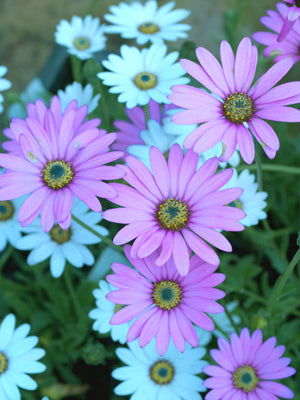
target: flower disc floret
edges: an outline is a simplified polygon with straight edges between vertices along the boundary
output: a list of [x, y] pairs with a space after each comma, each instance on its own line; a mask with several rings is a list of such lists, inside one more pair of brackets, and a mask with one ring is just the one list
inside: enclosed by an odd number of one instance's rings
[[177, 281], [169, 280], [162, 280], [162, 281], [154, 283], [153, 293], [152, 295], [155, 305], [164, 310], [169, 310], [174, 308], [178, 305], [181, 300], [182, 296], [182, 290]]
[[257, 375], [256, 377], [255, 369], [247, 365], [242, 367], [237, 368], [233, 374], [233, 378], [234, 386], [239, 389], [241, 389], [245, 392], [253, 391], [257, 386], [258, 380]]
[[146, 34], [153, 34], [157, 33], [160, 29], [158, 25], [152, 22], [144, 22], [138, 26], [138, 30], [143, 33]]
[[6, 221], [10, 219], [11, 219], [14, 214], [15, 211], [13, 203], [10, 201], [0, 201], [0, 221]]
[[149, 374], [150, 377], [156, 384], [161, 385], [169, 384], [173, 380], [174, 374], [174, 368], [172, 364], [167, 360], [160, 360], [158, 361], [157, 361], [150, 367]]
[[236, 92], [228, 96], [224, 102], [223, 106], [223, 110], [225, 118], [230, 121], [236, 124], [240, 124], [248, 121], [252, 117], [253, 113], [253, 103], [250, 97], [243, 93]]
[[188, 219], [189, 213], [188, 208], [185, 203], [180, 200], [172, 199], [167, 199], [161, 204], [159, 206], [157, 213], [157, 217], [160, 224], [164, 229], [171, 230], [179, 230], [185, 226]]
[[52, 240], [59, 244], [62, 244], [69, 241], [71, 237], [71, 229], [69, 228], [65, 230], [64, 230], [57, 224], [55, 224], [51, 229], [49, 233], [50, 236]]
[[0, 375], [4, 373], [7, 369], [8, 365], [8, 360], [4, 353], [2, 352], [0, 352]]
[[89, 38], [83, 36], [79, 36], [73, 40], [73, 43], [76, 48], [81, 51], [88, 49], [90, 46], [90, 42]]
[[139, 73], [135, 76], [133, 80], [135, 84], [139, 89], [144, 90], [148, 90], [153, 88], [157, 86], [157, 79], [155, 75], [151, 73], [144, 71], [140, 73]]
[[42, 172], [43, 179], [48, 186], [53, 189], [60, 189], [67, 186], [72, 181], [74, 173], [73, 169], [69, 163], [62, 160], [56, 160], [52, 161], [49, 161], [45, 166]]

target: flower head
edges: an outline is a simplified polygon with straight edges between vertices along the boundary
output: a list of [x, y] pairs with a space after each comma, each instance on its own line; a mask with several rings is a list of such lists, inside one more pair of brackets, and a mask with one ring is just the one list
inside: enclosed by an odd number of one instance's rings
[[199, 392], [206, 391], [198, 374], [202, 372], [202, 367], [208, 364], [201, 359], [205, 353], [205, 349], [201, 347], [195, 349], [188, 347], [183, 354], [179, 352], [171, 341], [168, 350], [163, 357], [159, 356], [156, 351], [154, 342], [149, 343], [145, 348], [141, 349], [136, 341], [128, 344], [129, 348], [117, 348], [116, 353], [119, 358], [127, 365], [113, 370], [112, 377], [123, 382], [114, 388], [115, 395], [132, 395], [129, 399], [157, 400], [161, 399], [192, 400], [203, 400]]
[[272, 88], [288, 71], [293, 65], [293, 59], [284, 59], [275, 64], [263, 75], [259, 78], [257, 83], [251, 87], [255, 74], [257, 62], [257, 47], [252, 45], [249, 38], [244, 38], [239, 45], [235, 56], [228, 42], [222, 41], [220, 48], [222, 67], [214, 56], [207, 50], [201, 47], [196, 48], [196, 54], [201, 66], [189, 60], [181, 59], [181, 64], [186, 71], [212, 92], [211, 94], [201, 89], [182, 85], [172, 87], [173, 94], [169, 95], [168, 99], [175, 104], [186, 109], [173, 117], [173, 122], [181, 124], [196, 123], [202, 123], [184, 140], [184, 147], [191, 148], [198, 153], [208, 150], [221, 140], [224, 149], [219, 161], [227, 161], [232, 155], [237, 145], [244, 161], [249, 164], [253, 161], [255, 152], [253, 139], [251, 133], [258, 141], [269, 158], [274, 158], [279, 147], [279, 140], [274, 130], [264, 119], [287, 122], [300, 122], [300, 110], [287, 106], [299, 102], [300, 82], [288, 82]]
[[107, 198], [116, 197], [116, 191], [101, 180], [122, 178], [123, 173], [119, 168], [103, 165], [118, 158], [123, 154], [119, 152], [109, 152], [109, 145], [115, 140], [116, 134], [108, 134], [96, 127], [100, 124], [100, 119], [93, 119], [83, 123], [87, 110], [86, 106], [77, 109], [77, 101], [71, 102], [65, 112], [62, 114], [60, 100], [54, 95], [49, 110], [40, 99], [34, 104], [28, 104], [28, 116], [25, 121], [20, 119], [13, 119], [10, 127], [3, 132], [12, 140], [2, 145], [10, 154], [0, 154], [0, 165], [8, 169], [0, 177], [0, 201], [10, 200], [30, 193], [19, 210], [18, 219], [22, 226], [27, 226], [41, 214], [41, 224], [44, 231], [48, 232], [56, 222], [64, 229], [69, 228], [71, 221], [71, 209], [74, 195], [85, 203], [95, 212], [100, 212], [102, 208], [97, 196]]
[[245, 217], [244, 211], [226, 205], [241, 195], [243, 189], [235, 188], [220, 190], [232, 175], [232, 170], [225, 170], [213, 176], [218, 167], [218, 158], [213, 158], [204, 163], [196, 172], [198, 161], [198, 155], [192, 151], [188, 151], [184, 157], [182, 150], [178, 144], [174, 144], [169, 151], [168, 165], [163, 155], [155, 146], [150, 149], [150, 158], [152, 173], [144, 164], [134, 157], [129, 156], [125, 159], [129, 167], [120, 166], [125, 173], [124, 180], [134, 187], [116, 183], [110, 184], [119, 193], [113, 202], [123, 207], [107, 210], [103, 214], [103, 218], [113, 222], [128, 224], [117, 233], [114, 239], [114, 244], [123, 244], [135, 239], [131, 251], [131, 256], [146, 257], [159, 248], [160, 254], [156, 260], [156, 265], [163, 265], [173, 256], [175, 264], [180, 273], [184, 275], [188, 274], [190, 250], [194, 251], [200, 258], [209, 263], [216, 265], [220, 262], [217, 255], [204, 240], [225, 251], [231, 251], [231, 246], [228, 241], [217, 229], [237, 231], [244, 229], [243, 225], [236, 221]]
[[88, 15], [83, 19], [77, 16], [73, 16], [70, 22], [62, 19], [56, 29], [55, 36], [56, 43], [63, 46], [67, 47], [68, 53], [76, 56], [80, 59], [85, 60], [93, 57], [93, 54], [105, 48], [106, 37], [104, 35], [104, 25], [100, 26], [100, 18], [94, 18], [90, 15]]
[[95, 320], [93, 324], [93, 330], [97, 331], [101, 334], [104, 334], [110, 332], [112, 340], [117, 341], [123, 344], [126, 343], [126, 339], [128, 331], [130, 324], [127, 322], [118, 325], [114, 325], [110, 324], [110, 320], [116, 312], [120, 310], [123, 306], [119, 304], [115, 304], [108, 300], [104, 297], [109, 293], [117, 289], [117, 288], [103, 280], [99, 280], [99, 287], [93, 291], [93, 294], [96, 299], [96, 308], [90, 311], [89, 316], [90, 318]]
[[[43, 231], [39, 220], [35, 220], [30, 226], [21, 229], [26, 235], [21, 238], [16, 244], [16, 248], [23, 250], [31, 250], [27, 259], [28, 265], [34, 265], [50, 257], [50, 269], [52, 276], [56, 278], [61, 276], [64, 270], [66, 260], [72, 265], [77, 268], [81, 268], [85, 265], [92, 265], [95, 260], [93, 254], [85, 245], [100, 243], [101, 239], [85, 229], [75, 221], [71, 220], [70, 227], [64, 230], [56, 223], [47, 234]], [[97, 225], [102, 219], [101, 214], [90, 211], [85, 203], [75, 198], [72, 207], [72, 214], [92, 228], [104, 236], [109, 235], [107, 229]]]
[[45, 365], [37, 361], [45, 355], [45, 351], [40, 348], [35, 348], [38, 341], [37, 336], [27, 336], [31, 326], [27, 324], [23, 324], [15, 329], [16, 317], [12, 314], [8, 314], [3, 320], [0, 327], [0, 396], [1, 400], [21, 399], [18, 387], [28, 390], [34, 390], [38, 387], [36, 381], [26, 374], [31, 373], [39, 373], [45, 371]]
[[58, 89], [58, 96], [61, 102], [63, 112], [65, 111], [69, 103], [73, 100], [77, 100], [78, 104], [78, 108], [84, 105], [88, 105], [88, 109], [87, 114], [91, 113], [97, 108], [100, 97], [100, 94], [98, 94], [93, 97], [93, 88], [91, 84], [88, 84], [83, 88], [81, 84], [75, 81], [73, 84], [67, 86], [64, 91]]
[[213, 389], [206, 395], [206, 400], [216, 400], [233, 398], [244, 400], [267, 399], [278, 400], [277, 396], [285, 398], [292, 398], [295, 396], [289, 388], [272, 380], [277, 379], [287, 378], [296, 372], [294, 368], [288, 366], [290, 362], [290, 358], [280, 358], [285, 349], [284, 345], [275, 347], [276, 341], [275, 337], [269, 338], [263, 343], [262, 331], [256, 330], [251, 337], [248, 329], [244, 327], [239, 338], [235, 332], [231, 334], [231, 340], [229, 344], [226, 339], [222, 338], [218, 339], [219, 350], [211, 350], [211, 356], [220, 366], [209, 365], [203, 368], [204, 372], [212, 377], [205, 380], [204, 385], [208, 388]]
[[255, 32], [252, 37], [256, 41], [266, 46], [262, 54], [266, 57], [276, 55], [274, 61], [276, 62], [284, 58], [291, 57], [296, 63], [300, 58], [300, 23], [299, 21], [292, 26], [290, 30], [282, 40], [278, 41], [279, 34], [290, 9], [288, 6], [282, 3], [277, 3], [277, 8], [278, 12], [271, 10], [267, 11], [268, 16], [261, 17], [261, 23], [274, 32]]
[[223, 291], [213, 288], [225, 279], [224, 274], [214, 273], [217, 267], [206, 263], [194, 254], [190, 261], [190, 272], [186, 277], [179, 274], [172, 259], [158, 268], [155, 264], [155, 260], [159, 255], [157, 250], [152, 255], [142, 259], [130, 257], [130, 246], [124, 246], [125, 254], [136, 270], [121, 264], [111, 264], [115, 275], [109, 275], [105, 278], [119, 290], [115, 290], [106, 295], [106, 298], [114, 303], [126, 305], [111, 318], [110, 323], [114, 325], [124, 323], [136, 318], [129, 330], [127, 336], [127, 341], [130, 342], [139, 337], [139, 343], [142, 348], [156, 336], [156, 349], [161, 356], [167, 351], [171, 337], [178, 350], [184, 352], [186, 340], [194, 347], [198, 347], [198, 336], [192, 323], [208, 331], [214, 330], [214, 323], [205, 313], [221, 313], [224, 308], [215, 302], [226, 295]]
[[109, 91], [113, 93], [121, 93], [118, 97], [119, 102], [126, 102], [126, 108], [132, 108], [138, 105], [144, 105], [148, 104], [150, 99], [152, 99], [159, 103], [170, 103], [166, 96], [171, 93], [171, 86], [175, 84], [181, 84], [186, 83], [190, 80], [186, 77], [182, 77], [185, 73], [183, 69], [178, 62], [175, 62], [178, 57], [178, 52], [172, 52], [166, 56], [167, 48], [165, 45], [158, 45], [154, 44], [149, 48], [145, 48], [140, 51], [135, 47], [130, 47], [126, 45], [122, 45], [120, 50], [121, 56], [110, 54], [107, 60], [103, 61], [104, 67], [112, 72], [100, 72], [96, 75], [102, 80], [104, 84], [112, 87]]
[[131, 4], [121, 3], [117, 6], [113, 6], [109, 7], [111, 14], [104, 15], [104, 18], [114, 25], [106, 27], [106, 32], [111, 33], [119, 33], [123, 38], [130, 39], [135, 38], [138, 44], [143, 45], [150, 41], [157, 44], [162, 44], [164, 40], [173, 41], [178, 39], [187, 37], [186, 31], [190, 29], [190, 25], [178, 23], [187, 17], [191, 13], [187, 10], [182, 9], [172, 10], [176, 2], [170, 2], [157, 9], [157, 1], [149, 0], [144, 5], [137, 2]]
[[264, 219], [268, 216], [265, 211], [263, 211], [267, 204], [265, 200], [269, 194], [263, 191], [258, 191], [258, 185], [255, 181], [255, 176], [245, 169], [239, 175], [235, 169], [232, 177], [226, 185], [226, 188], [233, 187], [239, 187], [243, 189], [243, 192], [239, 198], [234, 201], [232, 205], [234, 205], [244, 211], [246, 215], [246, 217], [240, 221], [244, 226], [250, 226], [258, 224], [259, 220]]

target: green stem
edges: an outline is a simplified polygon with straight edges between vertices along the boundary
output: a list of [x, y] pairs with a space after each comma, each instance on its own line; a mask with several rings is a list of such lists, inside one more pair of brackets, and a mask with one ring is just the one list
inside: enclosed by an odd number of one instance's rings
[[262, 168], [261, 161], [258, 155], [256, 154], [255, 153], [255, 158], [256, 170], [257, 176], [258, 190], [261, 191], [263, 190], [263, 185]]
[[230, 321], [236, 333], [237, 331], [238, 333], [238, 327], [235, 323], [225, 303], [222, 303], [223, 308], [224, 306], [224, 310], [226, 314], [226, 315]]
[[75, 55], [71, 55], [71, 66], [73, 78], [73, 80], [78, 82], [81, 83], [82, 83], [83, 79], [82, 68], [82, 60], [81, 60], [77, 57]]
[[74, 215], [72, 213], [72, 219], [84, 228], [99, 238], [105, 243], [108, 245], [121, 253], [123, 253], [123, 250], [121, 246], [118, 246], [114, 245], [111, 239], [102, 235], [98, 232], [86, 224]]
[[300, 259], [300, 249], [298, 249], [288, 266], [283, 276], [279, 277], [278, 280], [279, 284], [277, 286], [275, 283], [275, 289], [271, 298], [271, 300], [270, 304], [275, 304], [276, 302], [279, 298], [283, 290], [286, 283]]
[[9, 258], [10, 258], [14, 251], [14, 249], [10, 244], [2, 254], [0, 258], [0, 274], [1, 272]]
[[[261, 164], [261, 169], [264, 171], [276, 172], [280, 172], [284, 173], [300, 175], [300, 168], [298, 167], [293, 167], [282, 165], [265, 164]], [[249, 166], [243, 166], [237, 167], [238, 172], [243, 170], [244, 169], [248, 169], [249, 171], [258, 169], [256, 165], [251, 165]]]
[[99, 0], [92, 0], [92, 1], [88, 8], [87, 9], [87, 10], [85, 14], [86, 15], [91, 14], [94, 8], [98, 1]]
[[145, 115], [146, 127], [148, 127], [148, 122], [150, 119], [150, 115], [149, 104], [148, 104], [144, 106]]
[[69, 293], [73, 303], [75, 311], [76, 311], [78, 318], [81, 318], [83, 314], [83, 311], [76, 295], [71, 279], [69, 273], [69, 271], [68, 264], [65, 269], [63, 274], [67, 289]]

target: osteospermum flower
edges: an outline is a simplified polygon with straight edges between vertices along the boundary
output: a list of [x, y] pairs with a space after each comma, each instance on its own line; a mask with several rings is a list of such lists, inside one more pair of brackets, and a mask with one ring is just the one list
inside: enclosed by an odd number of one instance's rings
[[21, 397], [18, 387], [28, 390], [34, 390], [38, 387], [36, 381], [31, 378], [28, 373], [33, 374], [45, 371], [46, 366], [37, 360], [45, 356], [45, 351], [40, 348], [35, 348], [38, 341], [37, 336], [27, 336], [30, 329], [30, 325], [24, 323], [17, 328], [15, 328], [16, 317], [12, 314], [8, 314], [3, 320], [0, 327], [0, 396], [1, 400], [19, 400]]
[[[7, 67], [3, 66], [0, 66], [0, 91], [3, 91], [9, 89], [11, 86], [11, 82], [4, 78], [1, 78], [6, 74], [7, 70]], [[0, 93], [0, 113], [2, 113], [3, 109], [2, 103], [4, 99], [2, 95]]]
[[104, 85], [113, 86], [108, 90], [112, 93], [121, 93], [118, 97], [119, 102], [126, 102], [126, 108], [132, 108], [138, 105], [144, 105], [148, 104], [150, 99], [152, 99], [159, 103], [170, 103], [166, 96], [171, 93], [170, 87], [175, 84], [182, 84], [186, 83], [190, 80], [183, 76], [185, 72], [178, 62], [175, 62], [178, 57], [179, 53], [174, 51], [166, 56], [167, 48], [165, 45], [157, 45], [153, 44], [150, 48], [145, 48], [140, 51], [135, 47], [130, 47], [126, 45], [122, 45], [120, 50], [121, 56], [110, 54], [107, 60], [103, 61], [104, 67], [112, 72], [101, 72], [96, 75], [103, 80]]
[[162, 399], [187, 400], [203, 400], [199, 392], [205, 391], [203, 384], [203, 380], [198, 376], [202, 371], [203, 366], [207, 365], [206, 361], [201, 360], [206, 351], [201, 347], [194, 349], [188, 347], [183, 354], [179, 352], [171, 342], [168, 350], [164, 356], [160, 357], [157, 353], [153, 341], [142, 350], [136, 341], [129, 344], [129, 349], [125, 348], [117, 348], [116, 353], [119, 358], [127, 365], [113, 370], [112, 377], [123, 382], [114, 388], [114, 393], [118, 395], [132, 395], [129, 399], [158, 400]]
[[226, 185], [226, 188], [235, 187], [239, 187], [243, 189], [243, 192], [239, 198], [235, 200], [232, 204], [241, 209], [246, 213], [246, 217], [240, 221], [244, 226], [252, 226], [258, 224], [260, 219], [264, 219], [268, 216], [265, 211], [263, 211], [267, 204], [265, 200], [269, 194], [263, 191], [258, 191], [258, 185], [255, 181], [255, 176], [245, 169], [239, 175], [235, 169], [233, 175]]
[[225, 275], [214, 272], [218, 267], [206, 263], [195, 255], [190, 259], [190, 273], [186, 277], [179, 274], [172, 259], [158, 268], [155, 264], [155, 260], [159, 255], [157, 250], [150, 256], [142, 259], [130, 257], [130, 246], [125, 246], [124, 250], [127, 257], [136, 270], [121, 264], [112, 264], [112, 269], [116, 275], [109, 275], [105, 278], [119, 290], [115, 290], [106, 295], [107, 299], [117, 304], [128, 305], [113, 315], [109, 323], [114, 325], [127, 322], [137, 317], [128, 332], [127, 341], [130, 342], [139, 337], [139, 343], [142, 348], [156, 336], [156, 349], [161, 356], [167, 351], [171, 337], [178, 350], [184, 352], [186, 340], [194, 347], [198, 347], [198, 336], [192, 323], [208, 331], [214, 330], [214, 325], [212, 321], [206, 314], [207, 312], [220, 313], [224, 311], [223, 307], [213, 301], [224, 297], [225, 293], [220, 290], [213, 288], [225, 279]]
[[105, 28], [104, 25], [100, 25], [100, 18], [94, 18], [90, 15], [86, 15], [84, 19], [78, 16], [73, 16], [70, 22], [63, 20], [57, 25], [55, 35], [55, 41], [60, 45], [67, 47], [68, 53], [76, 56], [80, 59], [85, 60], [93, 57], [93, 54], [105, 48], [106, 37], [104, 35]]
[[[12, 201], [0, 201], [0, 251], [3, 251], [9, 242], [13, 247], [17, 247], [16, 246], [21, 237], [21, 230], [22, 228], [20, 224], [17, 219], [18, 211], [24, 199], [20, 198]], [[1, 188], [0, 191], [1, 194]]]
[[78, 104], [78, 108], [84, 105], [88, 105], [88, 110], [87, 114], [91, 113], [97, 108], [100, 98], [100, 94], [93, 96], [93, 88], [91, 84], [88, 84], [83, 88], [81, 84], [75, 81], [73, 84], [67, 86], [64, 91], [58, 89], [58, 96], [61, 102], [63, 112], [65, 111], [69, 103], [73, 100], [77, 100]]
[[275, 347], [276, 342], [276, 338], [272, 337], [263, 342], [262, 332], [258, 329], [250, 336], [248, 328], [244, 328], [241, 333], [240, 338], [236, 333], [232, 333], [230, 344], [225, 338], [219, 338], [218, 343], [220, 350], [211, 350], [211, 356], [220, 366], [209, 365], [203, 368], [204, 372], [212, 377], [205, 380], [203, 383], [206, 387], [212, 389], [206, 396], [205, 400], [221, 400], [225, 399], [250, 400], [266, 399], [271, 400], [278, 400], [277, 396], [290, 399], [294, 397], [293, 392], [288, 388], [280, 383], [272, 381], [275, 379], [280, 379], [288, 377], [292, 375], [296, 372], [294, 368], [288, 366], [291, 360], [288, 358], [280, 358], [285, 349], [284, 345]]
[[156, 1], [151, 0], [143, 4], [136, 2], [131, 4], [121, 3], [117, 6], [111, 6], [109, 9], [111, 13], [104, 15], [104, 18], [114, 25], [106, 27], [106, 32], [111, 33], [119, 33], [124, 39], [131, 39], [135, 38], [138, 44], [143, 45], [150, 41], [157, 44], [162, 44], [164, 40], [173, 41], [178, 39], [187, 37], [186, 31], [190, 29], [190, 26], [186, 24], [177, 24], [191, 13], [187, 10], [182, 9], [172, 10], [176, 2], [169, 2], [158, 9]]
[[114, 325], [110, 324], [110, 320], [116, 312], [122, 308], [123, 305], [115, 304], [105, 298], [106, 295], [117, 288], [103, 280], [99, 280], [99, 287], [93, 291], [93, 294], [96, 299], [96, 308], [89, 312], [89, 317], [95, 320], [92, 326], [93, 330], [97, 331], [101, 334], [110, 333], [112, 340], [125, 344], [128, 331], [130, 325], [128, 322], [118, 325]]
[[228, 42], [222, 41], [220, 48], [222, 66], [210, 52], [201, 46], [196, 49], [196, 54], [201, 66], [189, 60], [181, 60], [181, 64], [186, 71], [213, 93], [210, 94], [203, 90], [189, 86], [176, 86], [172, 88], [173, 93], [167, 97], [175, 104], [187, 109], [173, 116], [173, 122], [181, 124], [196, 123], [202, 123], [184, 140], [184, 147], [193, 149], [197, 153], [206, 151], [221, 140], [224, 149], [219, 161], [227, 161], [232, 155], [238, 144], [240, 153], [245, 162], [249, 164], [253, 161], [255, 152], [253, 139], [251, 133], [258, 141], [269, 158], [274, 158], [279, 147], [279, 140], [274, 130], [264, 119], [287, 122], [300, 122], [300, 110], [286, 106], [299, 102], [300, 82], [288, 82], [272, 88], [289, 70], [293, 64], [293, 59], [284, 59], [275, 64], [263, 75], [259, 78], [257, 83], [251, 87], [255, 74], [257, 62], [257, 47], [252, 45], [249, 38], [244, 38], [239, 45], [235, 56]]
[[87, 110], [86, 106], [77, 109], [77, 101], [71, 102], [66, 111], [62, 114], [60, 100], [54, 95], [49, 111], [42, 101], [38, 100], [33, 104], [28, 104], [28, 116], [25, 120], [13, 119], [9, 129], [5, 129], [5, 134], [13, 140], [4, 143], [5, 148], [12, 153], [0, 155], [0, 165], [8, 169], [0, 177], [0, 201], [12, 200], [26, 194], [30, 194], [19, 209], [18, 219], [22, 226], [27, 226], [41, 214], [41, 225], [45, 232], [50, 231], [56, 221], [63, 229], [67, 229], [71, 222], [71, 209], [74, 195], [85, 203], [95, 212], [101, 212], [102, 208], [97, 196], [107, 198], [116, 197], [116, 191], [101, 180], [122, 178], [123, 173], [119, 168], [103, 165], [119, 158], [122, 153], [118, 152], [109, 152], [109, 146], [114, 140], [117, 134], [108, 134], [96, 127], [100, 124], [100, 119], [92, 119], [83, 123]]
[[274, 61], [276, 62], [284, 58], [291, 57], [296, 63], [300, 58], [300, 23], [299, 21], [292, 26], [289, 32], [285, 35], [284, 39], [278, 40], [279, 34], [290, 9], [288, 6], [282, 3], [278, 3], [276, 5], [278, 12], [271, 10], [267, 11], [268, 16], [265, 16], [260, 19], [261, 23], [274, 32], [256, 32], [252, 35], [253, 39], [266, 46], [262, 54], [266, 57], [276, 55]]
[[184, 157], [182, 150], [178, 144], [174, 144], [169, 151], [168, 165], [163, 154], [155, 147], [150, 148], [150, 158], [152, 173], [144, 164], [134, 157], [130, 156], [126, 158], [128, 166], [119, 166], [125, 173], [124, 180], [134, 187], [117, 183], [110, 184], [119, 194], [112, 202], [124, 207], [107, 210], [103, 213], [103, 218], [113, 222], [127, 224], [114, 237], [114, 244], [123, 244], [135, 239], [131, 252], [131, 256], [146, 257], [158, 249], [160, 253], [155, 261], [156, 265], [163, 265], [173, 256], [176, 267], [181, 274], [186, 275], [189, 269], [189, 251], [193, 251], [205, 261], [215, 265], [219, 264], [219, 259], [217, 255], [204, 240], [225, 251], [231, 251], [231, 246], [228, 241], [217, 229], [237, 231], [245, 229], [237, 220], [245, 217], [244, 211], [226, 205], [239, 197], [243, 190], [239, 188], [219, 190], [232, 176], [232, 170], [225, 170], [213, 176], [218, 167], [218, 158], [212, 158], [205, 163], [196, 171], [198, 160], [198, 155], [192, 151], [188, 151]]
[[[95, 244], [101, 242], [100, 238], [88, 231], [72, 219], [69, 229], [63, 230], [59, 225], [55, 224], [48, 233], [42, 231], [40, 220], [36, 220], [29, 226], [21, 229], [26, 235], [21, 238], [16, 244], [16, 248], [23, 250], [31, 250], [26, 261], [30, 265], [34, 265], [50, 257], [50, 269], [52, 276], [56, 278], [61, 276], [67, 261], [78, 269], [86, 265], [93, 265], [95, 261], [93, 254], [85, 245]], [[101, 214], [90, 211], [87, 205], [81, 201], [75, 198], [72, 208], [72, 214], [80, 220], [99, 233], [104, 236], [108, 236], [108, 230], [101, 226], [97, 225], [102, 219]]]

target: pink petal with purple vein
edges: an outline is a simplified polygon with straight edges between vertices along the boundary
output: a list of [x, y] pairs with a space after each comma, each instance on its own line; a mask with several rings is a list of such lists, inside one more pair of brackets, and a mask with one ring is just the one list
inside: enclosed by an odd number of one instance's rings
[[139, 340], [139, 344], [141, 348], [147, 345], [154, 337], [156, 335], [159, 328], [164, 311], [158, 308], [157, 307], [157, 311], [151, 316], [149, 318], [145, 324], [144, 325], [140, 334]]
[[183, 235], [189, 247], [201, 258], [205, 261], [214, 265], [218, 265], [220, 262], [219, 258], [215, 252], [199, 237], [192, 232], [186, 229], [182, 230]]
[[160, 320], [159, 327], [156, 336], [156, 348], [159, 355], [162, 356], [165, 354], [168, 348], [170, 340], [169, 318], [168, 313], [169, 312], [164, 312], [162, 313], [162, 317]]
[[252, 132], [255, 136], [259, 142], [263, 142], [266, 145], [272, 149], [277, 151], [279, 149], [280, 145], [279, 140], [274, 130], [273, 129], [268, 123], [261, 119], [257, 118], [253, 118], [252, 121], [249, 121], [248, 124]]
[[150, 149], [149, 155], [150, 159], [151, 167], [155, 180], [156, 184], [158, 187], [162, 195], [167, 199], [170, 195], [170, 183], [168, 167], [164, 156], [160, 150], [153, 146]]
[[255, 111], [255, 116], [261, 118], [270, 120], [274, 121], [289, 122], [300, 122], [300, 110], [290, 107], [286, 107], [282, 106], [282, 107], [273, 106], [269, 108], [266, 108]]
[[220, 53], [223, 69], [224, 76], [226, 80], [229, 90], [232, 94], [235, 90], [235, 80], [233, 72], [234, 72], [234, 65], [235, 59], [234, 54], [230, 45], [227, 41], [223, 40], [221, 43], [220, 48]]
[[180, 232], [176, 231], [173, 236], [173, 256], [174, 262], [178, 271], [181, 275], [185, 276], [188, 274], [189, 268], [189, 252], [185, 241], [182, 236]]
[[241, 155], [243, 159], [247, 164], [251, 164], [254, 160], [255, 152], [254, 143], [251, 134], [248, 130], [244, 125], [239, 125], [237, 129], [237, 141]]

